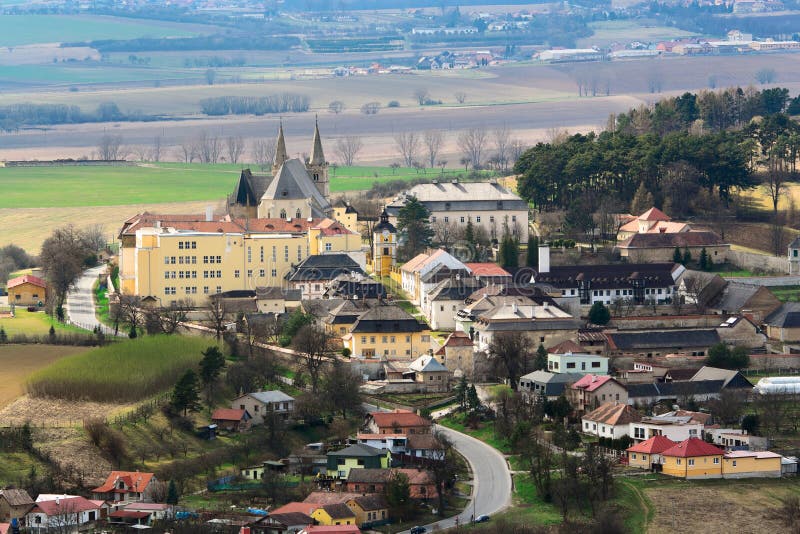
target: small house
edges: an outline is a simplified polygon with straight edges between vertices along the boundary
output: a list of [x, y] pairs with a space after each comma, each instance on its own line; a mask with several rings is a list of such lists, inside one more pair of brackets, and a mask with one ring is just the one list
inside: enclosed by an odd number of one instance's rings
[[355, 444], [338, 451], [332, 451], [327, 454], [327, 462], [328, 474], [331, 476], [336, 476], [341, 479], [346, 479], [352, 469], [371, 468], [386, 469], [390, 467], [392, 462], [391, 451], [384, 449], [379, 449], [361, 444]]
[[666, 475], [690, 479], [720, 478], [722, 474], [721, 463], [724, 454], [723, 450], [696, 437], [692, 437], [674, 445], [661, 453], [664, 460], [662, 472]]
[[122, 471], [112, 471], [108, 476], [104, 484], [92, 490], [95, 499], [113, 502], [134, 502], [147, 500], [151, 500], [153, 489], [157, 480], [153, 473], [134, 472]]
[[65, 498], [57, 497], [52, 500], [37, 501], [25, 517], [25, 523], [29, 529], [41, 530], [56, 529], [62, 529], [72, 527], [76, 530], [83, 525], [99, 520], [101, 516], [101, 511], [104, 505], [103, 501], [91, 500], [78, 496], [66, 496]]
[[265, 391], [249, 393], [239, 396], [231, 402], [231, 408], [247, 411], [252, 417], [252, 424], [255, 425], [263, 424], [266, 416], [270, 413], [275, 415], [283, 419], [288, 419], [293, 412], [295, 399], [279, 390], [273, 390], [271, 391]]
[[334, 525], [356, 525], [356, 513], [349, 507], [345, 504], [327, 504], [319, 508], [312, 513], [311, 517], [321, 525], [329, 526]]
[[217, 425], [219, 429], [231, 431], [244, 431], [250, 428], [250, 423], [252, 418], [246, 409], [236, 409], [218, 408], [212, 414], [211, 419], [213, 423]]
[[47, 290], [47, 283], [41, 278], [31, 275], [25, 275], [8, 280], [6, 287], [8, 295], [8, 303], [23, 306], [35, 306], [42, 307], [46, 304]]
[[656, 435], [645, 441], [632, 446], [627, 449], [628, 457], [628, 462], [631, 467], [637, 467], [643, 469], [649, 469], [655, 471], [660, 471], [664, 461], [662, 453], [671, 448], [677, 443], [664, 436]]
[[637, 411], [625, 403], [613, 402], [609, 402], [586, 414], [582, 418], [582, 433], [589, 434], [604, 438], [619, 439], [628, 435], [630, 423], [638, 421], [642, 418]]
[[25, 489], [5, 489], [0, 491], [0, 522], [6, 522], [14, 518], [19, 519], [24, 517], [33, 506], [34, 502]]
[[373, 412], [368, 414], [364, 425], [368, 432], [375, 434], [424, 434], [431, 433], [432, 425], [431, 421], [408, 410], [396, 409], [389, 412]]
[[384, 496], [380, 494], [370, 494], [350, 499], [345, 503], [356, 516], [356, 524], [362, 528], [370, 528], [384, 524], [389, 521], [389, 510], [388, 505]]

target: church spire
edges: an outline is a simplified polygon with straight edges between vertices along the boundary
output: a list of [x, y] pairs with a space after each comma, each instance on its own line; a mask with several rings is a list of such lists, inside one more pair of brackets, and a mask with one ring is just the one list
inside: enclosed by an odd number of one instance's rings
[[315, 115], [315, 129], [313, 138], [313, 142], [312, 155], [308, 165], [317, 165], [317, 166], [325, 164], [325, 158], [322, 146], [318, 123], [318, 119]]
[[274, 160], [273, 163], [273, 173], [277, 172], [283, 164], [288, 158], [288, 157], [282, 124], [282, 119], [279, 124], [279, 129]]

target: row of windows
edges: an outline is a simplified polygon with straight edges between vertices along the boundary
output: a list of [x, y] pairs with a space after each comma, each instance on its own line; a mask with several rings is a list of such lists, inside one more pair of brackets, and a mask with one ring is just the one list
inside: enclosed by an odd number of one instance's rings
[[180, 270], [182, 271], [164, 271], [164, 279], [175, 279], [176, 277], [182, 279], [197, 278], [197, 271], [186, 271]]
[[203, 263], [206, 264], [215, 264], [213, 263], [221, 264], [222, 262], [222, 257], [218, 255], [219, 256], [215, 256], [211, 255], [212, 256], [203, 256]]
[[[177, 295], [177, 287], [172, 286], [170, 287], [164, 287], [164, 295]], [[186, 295], [197, 294], [197, 286], [187, 286], [183, 288]], [[209, 294], [210, 290], [209, 286], [203, 286], [203, 294]], [[222, 293], [222, 286], [215, 286], [216, 293]]]
[[181, 250], [197, 249], [197, 242], [195, 241], [179, 241], [178, 244], [178, 248]]
[[178, 263], [181, 264], [196, 264], [197, 262], [197, 257], [195, 256], [178, 256]]
[[[302, 245], [297, 245], [297, 261], [302, 261], [303, 257], [303, 249]], [[252, 264], [252, 247], [248, 246], [247, 249], [247, 262]], [[289, 245], [284, 245], [284, 261], [289, 261]], [[262, 245], [259, 250], [260, 260], [263, 264], [265, 260], [265, 255], [264, 248]], [[272, 261], [277, 262], [277, 251], [275, 245], [272, 248]], [[330, 244], [326, 242], [326, 250], [329, 251], [331, 250]], [[306, 250], [306, 254], [308, 254], [308, 250]]]
[[203, 278], [222, 278], [222, 271], [220, 270], [215, 271], [211, 270], [209, 271], [203, 271]]
[[[468, 218], [464, 216], [460, 216], [459, 221], [461, 223], [466, 223]], [[475, 216], [475, 223], [481, 223], [481, 216]], [[445, 223], [450, 222], [450, 216], [444, 216], [443, 219]], [[489, 216], [489, 222], [494, 224], [495, 220], [495, 216]], [[517, 221], [517, 216], [512, 214], [511, 219], [512, 223]], [[430, 221], [435, 223], [437, 220], [437, 216], [432, 216]]]

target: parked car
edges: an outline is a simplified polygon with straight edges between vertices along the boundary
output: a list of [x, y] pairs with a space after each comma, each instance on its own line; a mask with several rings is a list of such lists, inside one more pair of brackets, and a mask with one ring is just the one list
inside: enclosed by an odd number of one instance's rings
[[421, 526], [415, 526], [410, 529], [410, 534], [423, 534], [428, 531], [425, 527]]
[[484, 515], [479, 515], [475, 520], [476, 523], [481, 523], [489, 521], [490, 518], [489, 515], [482, 514]]

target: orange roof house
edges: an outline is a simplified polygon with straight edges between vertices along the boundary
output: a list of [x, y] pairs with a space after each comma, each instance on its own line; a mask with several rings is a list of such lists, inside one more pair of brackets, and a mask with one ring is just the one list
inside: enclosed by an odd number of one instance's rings
[[112, 471], [107, 478], [104, 484], [92, 490], [94, 498], [115, 502], [121, 501], [128, 502], [133, 502], [150, 499], [152, 491], [153, 485], [156, 479], [153, 473], [148, 473], [121, 471]]
[[368, 414], [365, 426], [368, 431], [375, 434], [425, 434], [431, 432], [432, 422], [408, 410], [397, 409], [390, 412], [375, 412]]
[[627, 449], [629, 465], [633, 467], [637, 467], [645, 469], [652, 469], [654, 466], [663, 464], [663, 452], [673, 447], [676, 443], [664, 436], [660, 435], [656, 435], [647, 440], [630, 447]]
[[630, 422], [637, 422], [641, 420], [641, 415], [627, 403], [609, 402], [600, 406], [596, 409], [586, 414], [582, 418], [582, 431], [587, 434], [595, 435], [607, 438], [618, 439], [628, 435]]
[[663, 457], [663, 474], [689, 479], [720, 478], [722, 474], [722, 459], [725, 451], [696, 437], [692, 437], [674, 445], [661, 453]]
[[8, 280], [7, 284], [8, 300], [9, 304], [14, 304], [24, 306], [31, 306], [44, 305], [46, 301], [47, 285], [46, 281], [38, 277], [28, 274]]
[[215, 424], [220, 428], [228, 430], [237, 430], [241, 431], [250, 428], [252, 417], [248, 411], [244, 409], [239, 409], [219, 408], [212, 413], [211, 420]]

